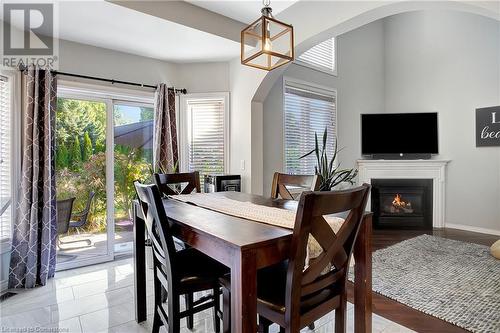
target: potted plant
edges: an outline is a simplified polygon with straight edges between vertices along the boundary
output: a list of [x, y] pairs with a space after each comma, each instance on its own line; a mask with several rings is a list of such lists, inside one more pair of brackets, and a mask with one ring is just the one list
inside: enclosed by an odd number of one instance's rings
[[315, 131], [315, 148], [309, 152], [300, 157], [300, 159], [305, 158], [314, 153], [317, 159], [315, 169], [315, 173], [318, 177], [320, 182], [320, 191], [330, 191], [343, 182], [349, 182], [352, 186], [355, 182], [354, 180], [358, 173], [357, 169], [340, 169], [340, 163], [335, 163], [339, 152], [338, 148], [337, 139], [334, 143], [334, 152], [332, 158], [329, 160], [326, 147], [327, 143], [327, 129], [326, 127], [323, 134], [322, 147], [320, 148], [317, 134]]

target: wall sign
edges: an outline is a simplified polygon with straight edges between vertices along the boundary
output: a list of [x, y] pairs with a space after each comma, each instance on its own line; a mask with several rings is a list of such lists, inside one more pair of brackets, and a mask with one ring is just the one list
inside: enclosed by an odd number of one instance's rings
[[476, 147], [495, 146], [500, 146], [500, 106], [491, 107], [481, 108], [476, 109]]

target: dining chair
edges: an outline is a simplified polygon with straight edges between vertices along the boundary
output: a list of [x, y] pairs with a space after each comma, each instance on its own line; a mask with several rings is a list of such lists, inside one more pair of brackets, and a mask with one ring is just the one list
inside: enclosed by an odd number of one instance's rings
[[[225, 266], [196, 250], [192, 248], [184, 249], [177, 252], [171, 232], [171, 226], [166, 214], [158, 188], [154, 185], [143, 185], [136, 181], [134, 184], [143, 214], [146, 228], [152, 243], [153, 256], [154, 292], [155, 306], [152, 332], [159, 332], [160, 326], [165, 326], [169, 333], [180, 332], [180, 318], [187, 318], [187, 325], [188, 329], [193, 329], [193, 314], [214, 307], [214, 332], [220, 332], [219, 310], [220, 304], [220, 288], [217, 280], [229, 271]], [[195, 292], [210, 291], [212, 292], [195, 300], [193, 296]], [[184, 295], [187, 308], [181, 312], [180, 305], [180, 295]]]
[[271, 193], [271, 197], [274, 199], [280, 198], [288, 200], [297, 200], [302, 192], [306, 190], [315, 191], [319, 190], [319, 179], [317, 175], [294, 175], [286, 174], [275, 172], [273, 178]]
[[[167, 174], [155, 173], [154, 178], [155, 182], [159, 189], [162, 195], [168, 195], [189, 194], [193, 192], [200, 193], [201, 191], [199, 172], [195, 171], [196, 172], [184, 173], [173, 173]], [[181, 186], [186, 183], [185, 187]]]
[[[260, 322], [273, 322], [279, 324], [287, 332], [296, 332], [335, 309], [335, 332], [346, 332], [346, 318], [347, 298], [346, 289], [350, 258], [363, 217], [371, 185], [365, 184], [359, 187], [347, 190], [326, 192], [304, 192], [301, 196], [298, 206], [292, 239], [290, 258], [286, 261], [272, 267], [259, 270], [258, 275], [257, 293], [258, 297], [257, 308]], [[323, 250], [321, 254], [309, 262], [307, 267], [305, 263], [309, 236], [314, 237]], [[336, 234], [326, 221], [324, 215], [348, 213], [340, 229]], [[266, 325], [261, 325], [264, 329], [260, 332], [267, 332]]]
[[[201, 192], [200, 180], [198, 171], [187, 173], [172, 173], [168, 174], [156, 173], [154, 175], [154, 180], [160, 192], [163, 196], [172, 195], [187, 194], [191, 194], [194, 190], [197, 194]], [[175, 245], [179, 249], [188, 248], [189, 246], [185, 243], [177, 238], [174, 238]], [[184, 183], [186, 187], [182, 187]]]

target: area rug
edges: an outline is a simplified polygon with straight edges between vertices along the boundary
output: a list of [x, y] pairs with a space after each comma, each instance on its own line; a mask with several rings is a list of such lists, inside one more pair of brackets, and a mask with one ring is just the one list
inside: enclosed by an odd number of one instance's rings
[[[500, 261], [491, 256], [488, 247], [480, 245], [452, 240], [428, 235], [422, 235], [374, 252], [373, 257], [373, 287], [374, 291], [408, 306], [473, 332], [500, 332]], [[354, 279], [351, 271], [350, 280]]]

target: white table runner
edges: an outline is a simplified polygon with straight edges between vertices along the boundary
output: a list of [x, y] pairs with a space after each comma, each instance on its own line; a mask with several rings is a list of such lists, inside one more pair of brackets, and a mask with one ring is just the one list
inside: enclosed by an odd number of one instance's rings
[[[182, 195], [173, 195], [168, 197], [181, 201], [194, 204], [198, 206], [206, 208], [226, 214], [268, 224], [294, 230], [296, 212], [285, 209], [260, 205], [245, 201], [234, 200], [216, 193], [193, 193]], [[308, 243], [308, 258], [314, 258], [321, 254], [322, 249], [318, 242], [311, 236]], [[336, 234], [345, 220], [339, 217], [326, 215], [325, 219]]]

